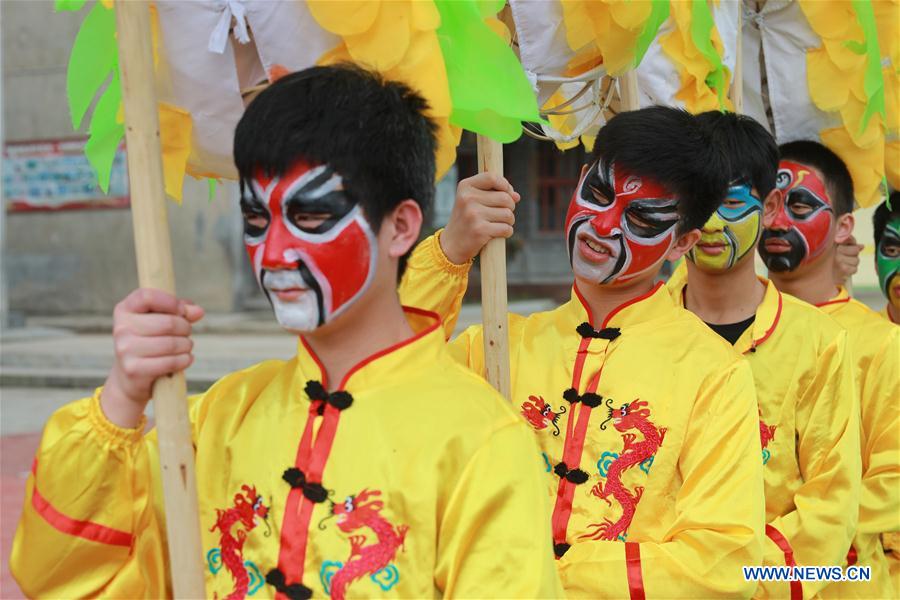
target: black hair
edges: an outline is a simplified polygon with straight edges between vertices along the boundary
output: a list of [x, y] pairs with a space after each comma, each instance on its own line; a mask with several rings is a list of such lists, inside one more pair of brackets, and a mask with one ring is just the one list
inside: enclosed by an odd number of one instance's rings
[[673, 192], [678, 199], [679, 233], [701, 228], [721, 203], [727, 192], [729, 164], [724, 152], [700, 125], [695, 117], [683, 110], [660, 106], [655, 106], [616, 114], [599, 132], [593, 149], [593, 160], [602, 160], [605, 165], [617, 164], [625, 166], [632, 173], [649, 177]]
[[900, 191], [894, 191], [889, 195], [889, 200], [881, 203], [874, 212], [873, 217], [873, 229], [876, 248], [880, 243], [887, 223], [891, 218], [900, 216]]
[[698, 122], [709, 131], [715, 141], [725, 152], [731, 166], [730, 175], [730, 183], [739, 182], [748, 184], [755, 188], [762, 201], [774, 189], [779, 162], [779, 151], [774, 138], [762, 125], [751, 117], [730, 112], [710, 111], [697, 115]]
[[[385, 216], [404, 200], [411, 199], [418, 203], [424, 214], [428, 213], [434, 198], [436, 124], [425, 115], [428, 105], [424, 98], [403, 83], [385, 80], [380, 74], [349, 64], [313, 67], [284, 76], [262, 91], [250, 104], [236, 127], [233, 151], [242, 186], [261, 168], [269, 177], [283, 174], [298, 158], [314, 164], [327, 164], [342, 176], [348, 198], [358, 203], [374, 231], [378, 231]], [[400, 275], [405, 267], [405, 256], [400, 262]]]
[[810, 166], [821, 172], [824, 177], [824, 182], [830, 194], [835, 216], [839, 216], [853, 211], [854, 199], [853, 181], [849, 171], [841, 158], [821, 143], [809, 140], [800, 140], [787, 143], [779, 146], [780, 158]]

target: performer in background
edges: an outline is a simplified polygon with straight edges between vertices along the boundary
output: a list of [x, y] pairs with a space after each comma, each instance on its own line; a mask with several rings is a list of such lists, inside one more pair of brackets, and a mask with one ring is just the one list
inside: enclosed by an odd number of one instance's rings
[[[397, 282], [434, 194], [434, 124], [425, 116], [426, 102], [406, 86], [352, 66], [313, 68], [280, 78], [252, 102], [236, 129], [234, 153], [241, 180], [245, 240], [254, 270], [281, 326], [299, 335], [297, 355], [289, 361], [271, 360], [229, 375], [190, 403], [201, 521], [207, 591], [210, 598], [278, 597], [294, 600], [316, 597], [560, 597], [562, 592], [554, 566], [539, 452], [526, 424], [486, 382], [450, 359], [437, 315], [399, 304]], [[154, 431], [146, 435], [144, 412], [155, 379], [192, 363], [191, 325], [204, 314], [200, 307], [154, 290], [140, 289], [123, 299], [114, 312], [116, 360], [105, 385], [92, 396], [62, 408], [48, 422], [27, 488], [27, 499], [11, 557], [11, 570], [28, 596], [160, 598], [168, 594], [167, 571], [189, 565], [167, 565]]]
[[838, 156], [816, 141], [797, 141], [780, 146], [780, 162], [776, 184], [780, 192], [767, 208], [764, 220], [765, 229], [759, 249], [777, 289], [817, 306], [847, 331], [859, 393], [861, 414], [862, 483], [857, 531], [845, 563], [872, 566], [872, 583], [836, 582], [822, 592], [826, 597], [889, 597], [900, 592], [892, 588], [880, 538], [882, 533], [900, 531], [900, 416], [900, 329], [887, 322], [863, 304], [851, 298], [844, 286], [835, 286], [833, 276], [836, 246], [846, 241], [853, 232], [853, 183], [847, 168]]
[[[687, 255], [686, 267], [667, 282], [675, 297], [746, 357], [753, 371], [759, 408], [759, 427], [765, 478], [767, 538], [764, 548], [764, 565], [837, 565], [843, 562], [856, 528], [860, 486], [859, 405], [852, 377], [853, 364], [847, 346], [847, 334], [820, 310], [781, 291], [770, 281], [756, 275], [754, 264], [755, 251], [761, 234], [764, 207], [773, 208], [783, 193], [775, 187], [779, 156], [775, 141], [761, 124], [746, 116], [713, 111], [697, 115], [731, 163], [729, 191], [716, 211], [703, 227], [700, 240]], [[827, 582], [761, 582], [759, 593], [766, 597], [810, 597], [820, 592]], [[875, 582], [867, 584], [867, 591], [879, 595]]]
[[875, 246], [875, 264], [879, 282], [879, 287], [887, 300], [885, 307], [880, 313], [883, 317], [896, 324], [900, 324], [900, 192], [895, 191], [890, 196], [889, 202], [884, 202], [878, 206], [873, 216], [873, 227]]
[[[509, 315], [512, 399], [542, 446], [557, 564], [568, 596], [598, 598], [749, 597], [757, 583], [744, 580], [741, 566], [761, 564], [765, 517], [758, 421], [752, 374], [745, 360], [692, 314], [679, 307], [663, 284], [654, 282], [665, 259], [675, 260], [690, 249], [726, 191], [728, 164], [693, 116], [674, 108], [655, 107], [618, 114], [600, 130], [591, 160], [584, 167], [567, 213], [565, 238], [575, 279], [571, 300], [555, 310], [528, 316]], [[483, 174], [461, 182], [449, 226], [416, 247], [400, 293], [405, 302], [439, 310], [451, 331], [466, 285], [471, 260], [490, 238], [511, 236], [517, 195], [504, 178]], [[482, 328], [475, 325], [449, 344], [452, 354], [479, 373], [484, 371]]]

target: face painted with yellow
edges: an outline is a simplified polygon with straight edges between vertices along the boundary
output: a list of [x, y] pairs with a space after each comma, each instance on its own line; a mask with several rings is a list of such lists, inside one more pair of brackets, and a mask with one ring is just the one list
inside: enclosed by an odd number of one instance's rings
[[687, 258], [707, 271], [722, 271], [730, 269], [755, 248], [761, 232], [761, 222], [762, 202], [753, 193], [749, 184], [736, 183], [730, 186], [725, 200], [702, 228], [700, 241], [688, 252]]

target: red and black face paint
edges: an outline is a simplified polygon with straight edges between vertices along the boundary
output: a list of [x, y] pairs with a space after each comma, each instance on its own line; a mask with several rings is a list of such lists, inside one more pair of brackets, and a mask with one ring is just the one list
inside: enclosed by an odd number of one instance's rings
[[775, 217], [762, 234], [758, 252], [769, 270], [777, 272], [792, 271], [818, 257], [827, 248], [834, 221], [834, 213], [830, 197], [824, 183], [812, 168], [792, 161], [782, 160], [779, 167], [775, 185], [784, 193], [777, 207]]
[[571, 265], [576, 275], [599, 284], [622, 283], [647, 272], [663, 261], [675, 241], [675, 230], [678, 222], [677, 199], [661, 185], [648, 178], [631, 174], [625, 169], [603, 164], [600, 160], [589, 168], [577, 187], [569, 207], [566, 222], [568, 248]]
[[339, 174], [327, 165], [312, 166], [299, 160], [282, 176], [271, 178], [262, 173], [242, 182], [241, 206], [244, 220], [245, 242], [259, 283], [274, 309], [276, 317], [284, 328], [297, 332], [308, 332], [333, 319], [364, 293], [374, 273], [377, 248], [375, 237], [358, 204], [347, 191]]

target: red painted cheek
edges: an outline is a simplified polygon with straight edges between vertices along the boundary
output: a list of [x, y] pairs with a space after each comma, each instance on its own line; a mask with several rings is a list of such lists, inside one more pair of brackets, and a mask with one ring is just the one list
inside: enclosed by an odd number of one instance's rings
[[366, 234], [358, 223], [353, 222], [332, 241], [320, 244], [300, 243], [296, 245], [307, 253], [315, 266], [329, 281], [332, 292], [332, 307], [334, 311], [342, 306], [363, 288], [369, 275], [373, 249]]
[[673, 234], [671, 233], [655, 245], [647, 246], [637, 244], [630, 240], [626, 239], [626, 245], [628, 246], [631, 256], [631, 265], [621, 274], [624, 276], [640, 273], [653, 265], [663, 258], [668, 251], [670, 246]]
[[245, 247], [248, 253], [251, 265], [257, 278], [259, 277], [259, 273], [257, 269], [257, 256], [260, 252], [264, 252], [265, 242], [257, 244], [249, 244], [245, 243]]
[[796, 228], [802, 233], [806, 240], [809, 247], [808, 257], [814, 257], [821, 253], [825, 248], [828, 241], [831, 228], [832, 221], [830, 213], [824, 211], [809, 221], [800, 223], [796, 223]]

